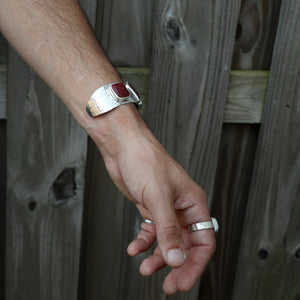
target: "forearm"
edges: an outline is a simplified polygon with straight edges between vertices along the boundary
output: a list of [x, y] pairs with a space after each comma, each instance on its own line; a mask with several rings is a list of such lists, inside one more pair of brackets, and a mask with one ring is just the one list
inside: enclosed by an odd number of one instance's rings
[[50, 0], [46, 1], [30, 0], [25, 1], [9, 0], [0, 0], [0, 22], [1, 30], [11, 44], [59, 96], [77, 120], [99, 144], [99, 148], [103, 143], [104, 135], [109, 135], [120, 126], [134, 126], [129, 119], [134, 118], [136, 123], [141, 121], [131, 105], [121, 109], [116, 112], [94, 119], [88, 117], [85, 110], [85, 106], [89, 98], [96, 89], [108, 83], [120, 81], [118, 74], [109, 62], [100, 47], [81, 10], [77, 1], [73, 0]]

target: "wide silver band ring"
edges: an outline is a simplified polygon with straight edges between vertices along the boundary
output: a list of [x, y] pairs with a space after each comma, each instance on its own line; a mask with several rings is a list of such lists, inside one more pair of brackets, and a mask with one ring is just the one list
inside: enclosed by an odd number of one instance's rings
[[216, 218], [211, 218], [211, 221], [207, 221], [203, 222], [195, 223], [188, 226], [189, 231], [192, 232], [201, 230], [212, 229], [217, 233], [219, 230], [219, 226], [217, 221]]
[[[210, 229], [214, 229], [214, 230], [216, 234], [219, 230], [219, 225], [217, 220], [215, 220], [217, 219], [213, 217], [212, 216], [211, 221], [200, 222], [192, 224], [188, 226], [189, 232], [191, 232], [203, 230]], [[147, 224], [155, 224], [154, 221], [148, 219], [144, 219], [143, 222]]]

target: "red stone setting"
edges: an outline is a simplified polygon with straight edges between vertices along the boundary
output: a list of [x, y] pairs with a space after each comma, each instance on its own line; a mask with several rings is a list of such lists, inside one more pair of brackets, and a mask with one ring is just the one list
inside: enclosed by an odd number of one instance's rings
[[140, 95], [139, 94], [132, 84], [129, 82], [128, 83], [129, 86], [137, 96], [140, 100]]
[[130, 95], [127, 89], [124, 84], [120, 83], [116, 83], [111, 86], [112, 90], [117, 97], [122, 100], [124, 100], [130, 96]]

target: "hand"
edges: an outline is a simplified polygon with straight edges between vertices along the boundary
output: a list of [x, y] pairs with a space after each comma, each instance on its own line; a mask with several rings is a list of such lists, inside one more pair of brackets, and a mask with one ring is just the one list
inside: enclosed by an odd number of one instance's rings
[[198, 222], [210, 220], [205, 193], [188, 175], [180, 165], [173, 160], [144, 124], [136, 115], [131, 115], [130, 120], [138, 123], [129, 129], [123, 122], [122, 134], [117, 134], [118, 130], [104, 138], [105, 142], [99, 145], [108, 171], [111, 177], [120, 190], [132, 201], [136, 204], [143, 217], [154, 221], [155, 225], [143, 223], [138, 237], [128, 246], [128, 254], [132, 256], [137, 255], [150, 248], [157, 239], [158, 245], [153, 255], [145, 259], [140, 266], [140, 273], [147, 277], [168, 264], [172, 269], [164, 281], [163, 288], [166, 294], [174, 294], [177, 290], [186, 291], [191, 289], [203, 272], [215, 249], [215, 241], [213, 229], [189, 233], [187, 229], [188, 225]]

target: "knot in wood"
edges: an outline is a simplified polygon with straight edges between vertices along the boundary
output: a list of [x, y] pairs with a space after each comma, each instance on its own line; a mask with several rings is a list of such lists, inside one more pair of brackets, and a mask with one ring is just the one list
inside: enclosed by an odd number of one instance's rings
[[53, 183], [51, 189], [51, 191], [54, 197], [53, 201], [57, 204], [65, 204], [67, 199], [71, 198], [76, 195], [75, 169], [71, 168], [66, 168], [59, 174]]
[[258, 250], [258, 257], [262, 260], [266, 260], [268, 258], [269, 254], [269, 253], [266, 249], [262, 248]]
[[240, 16], [236, 31], [236, 37], [239, 41], [240, 46], [241, 50], [245, 53], [249, 52], [254, 46], [259, 37], [260, 27], [261, 26], [260, 17], [257, 5], [256, 3], [252, 3], [252, 4], [244, 9]]
[[178, 41], [180, 38], [180, 30], [179, 26], [175, 20], [169, 20], [166, 25], [167, 34], [172, 41]]

